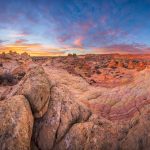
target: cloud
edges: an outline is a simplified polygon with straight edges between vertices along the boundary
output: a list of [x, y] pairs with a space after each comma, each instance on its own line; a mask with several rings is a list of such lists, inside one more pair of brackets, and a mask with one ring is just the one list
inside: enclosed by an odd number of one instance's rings
[[2, 47], [4, 48], [0, 47], [0, 53], [4, 53], [3, 52], [7, 53], [11, 50], [12, 51], [14, 51], [20, 54], [26, 52], [31, 56], [61, 56], [65, 55], [65, 52], [62, 51], [62, 52], [57, 51], [59, 52], [42, 51], [37, 51], [39, 50], [33, 51], [29, 50], [25, 48], [10, 47]]
[[[9, 40], [9, 45], [0, 40], [1, 45], [5, 44], [9, 47], [25, 48], [34, 51], [38, 50], [42, 52], [47, 50], [49, 51], [53, 51], [53, 49], [60, 51], [64, 49], [71, 52], [72, 50], [81, 51], [86, 51], [85, 48], [95, 47], [95, 49], [100, 50], [105, 52], [118, 51], [122, 49], [123, 52], [132, 52], [133, 47], [129, 44], [128, 45], [124, 44], [117, 45], [116, 43], [122, 43], [126, 42], [129, 43], [135, 41], [141, 42], [148, 43], [149, 35], [149, 21], [144, 18], [148, 18], [148, 8], [141, 9], [142, 5], [135, 5], [133, 3], [126, 5], [127, 0], [112, 0], [108, 2], [108, 0], [96, 1], [91, 2], [87, 0], [88, 1], [73, 2], [75, 1], [63, 1], [59, 3], [55, 1], [46, 1], [27, 0], [25, 1], [13, 1], [10, 3], [4, 1], [0, 2], [1, 6], [0, 15], [0, 20], [2, 20], [0, 24], [1, 29], [0, 34], [3, 39]], [[39, 44], [39, 42], [48, 43], [55, 45], [54, 47]], [[134, 46], [135, 51], [142, 51], [138, 49], [140, 48]], [[12, 44], [10, 43], [15, 40], [17, 41]], [[7, 32], [10, 30], [12, 32]], [[31, 43], [34, 41], [36, 43]], [[106, 46], [109, 44], [110, 46]], [[27, 39], [28, 41], [24, 40]]]
[[22, 31], [24, 32], [22, 32], [13, 33], [9, 36], [15, 38], [18, 37], [16, 38], [26, 37], [30, 35], [28, 32]]
[[69, 40], [72, 36], [73, 35], [68, 34], [64, 34], [60, 36], [59, 35], [58, 40], [59, 42], [63, 43]]
[[91, 48], [93, 53], [122, 53], [129, 54], [127, 53], [133, 54], [137, 54], [150, 53], [150, 47], [146, 45], [135, 43], [131, 44], [117, 44], [111, 45], [104, 47], [95, 47]]
[[74, 40], [73, 45], [80, 48], [83, 47], [83, 43], [84, 37], [78, 37], [78, 38]]
[[24, 39], [20, 39], [11, 44], [0, 45], [0, 53], [5, 52], [7, 53], [8, 52], [11, 50], [12, 51], [16, 51], [14, 52], [21, 53], [26, 52], [32, 56], [62, 56], [67, 55], [67, 53], [73, 52], [77, 53], [81, 53], [85, 52], [83, 51], [84, 49], [83, 48], [75, 47], [67, 45], [65, 45], [61, 47], [55, 47], [50, 45], [46, 45], [39, 43], [28, 43], [28, 41]]
[[89, 20], [88, 21], [81, 23], [78, 24], [78, 28], [80, 28], [80, 32], [81, 30], [84, 34], [85, 33], [92, 29], [93, 28], [95, 23], [93, 21]]
[[86, 37], [87, 47], [92, 47], [92, 46], [96, 47], [105, 46], [105, 45], [118, 43], [124, 42], [124, 39], [131, 37], [130, 33], [129, 33], [126, 31], [122, 30], [118, 28], [119, 29], [112, 28], [108, 28], [110, 29], [104, 29], [106, 30], [103, 29], [97, 32], [92, 33], [89, 38], [87, 35]]
[[10, 44], [0, 45], [0, 53], [5, 52], [7, 53], [8, 52], [11, 50], [12, 51], [16, 51], [14, 52], [21, 53], [26, 52], [32, 56], [54, 56], [65, 55], [65, 51], [61, 50], [61, 49], [56, 47], [52, 47], [49, 45], [45, 45], [38, 43], [28, 43], [28, 40], [22, 39], [18, 39], [20, 40], [17, 40], [13, 43]]
[[25, 39], [18, 39], [20, 40], [16, 40], [15, 43], [16, 44], [22, 44], [28, 41]]
[[[66, 28], [65, 29], [65, 26], [63, 30], [62, 28], [59, 24], [59, 28], [56, 30], [56, 34], [58, 33], [57, 37], [57, 41], [61, 43], [59, 44], [70, 44], [70, 46], [72, 45], [76, 47], [82, 47], [83, 45], [82, 43], [83, 41], [86, 37], [89, 31], [93, 28], [94, 24], [92, 21], [88, 20], [89, 21], [82, 22], [78, 22], [71, 25]], [[63, 31], [66, 33], [61, 33]]]
[[7, 42], [7, 40], [0, 40], [0, 44]]

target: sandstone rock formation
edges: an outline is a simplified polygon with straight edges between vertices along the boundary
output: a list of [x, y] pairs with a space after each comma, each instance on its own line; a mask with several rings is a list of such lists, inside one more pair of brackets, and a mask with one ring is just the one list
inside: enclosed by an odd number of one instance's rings
[[30, 142], [32, 134], [33, 120], [33, 119], [29, 103], [25, 97], [21, 95], [16, 95], [18, 96], [11, 97], [11, 98], [6, 100], [0, 101], [0, 144], [0, 149], [3, 150], [29, 150], [30, 148]]
[[49, 81], [44, 71], [41, 67], [37, 66], [31, 68], [24, 78], [23, 78], [22, 82], [20, 86], [17, 90], [16, 94], [21, 94], [25, 96], [28, 100], [31, 106], [32, 111], [35, 117], [42, 117], [45, 112], [47, 111], [48, 105], [50, 98], [50, 86]]
[[[16, 85], [6, 86], [0, 85], [0, 93], [3, 98], [0, 102], [0, 119], [2, 120], [0, 123], [0, 149], [9, 149], [24, 150], [28, 149], [35, 150], [76, 150], [80, 149], [105, 150], [148, 150], [150, 146], [150, 77], [149, 79], [150, 69], [143, 67], [143, 63], [138, 64], [142, 66], [142, 70], [124, 68], [125, 63], [119, 65], [115, 65], [115, 68], [107, 68], [106, 60], [110, 61], [112, 56], [102, 56], [102, 58], [97, 58], [97, 62], [101, 59], [103, 63], [101, 67], [99, 63], [95, 62], [95, 56], [88, 55], [85, 59], [82, 55], [81, 62], [77, 65], [73, 62], [78, 60], [78, 56], [74, 57], [53, 58], [40, 66], [30, 61], [24, 64], [23, 71], [25, 71], [25, 75]], [[65, 62], [70, 62], [71, 68], [74, 73], [68, 71], [68, 64]], [[96, 84], [90, 84], [89, 79], [94, 80]], [[85, 76], [90, 68], [90, 77]], [[78, 69], [80, 71], [80, 75], [75, 73]], [[14, 64], [11, 70], [17, 67]], [[13, 62], [9, 56], [9, 61]], [[89, 64], [85, 61], [90, 60]], [[109, 84], [116, 86], [108, 86]], [[118, 56], [113, 57], [113, 58], [117, 57], [118, 62]], [[59, 64], [54, 65], [56, 62]], [[21, 58], [15, 62], [18, 62]], [[101, 78], [105, 75], [105, 78]]]
[[109, 62], [108, 67], [113, 68], [114, 68], [118, 65], [117, 64], [113, 58], [110, 63]]
[[58, 86], [54, 86], [51, 90], [51, 99], [47, 113], [42, 117], [44, 118], [35, 121], [34, 132], [33, 140], [36, 144], [39, 149], [41, 149], [46, 150], [54, 148], [63, 138], [74, 124], [86, 121], [89, 117], [91, 115], [90, 111], [82, 106], [79, 105], [74, 99], [72, 93], [65, 87], [61, 85], [56, 85]]

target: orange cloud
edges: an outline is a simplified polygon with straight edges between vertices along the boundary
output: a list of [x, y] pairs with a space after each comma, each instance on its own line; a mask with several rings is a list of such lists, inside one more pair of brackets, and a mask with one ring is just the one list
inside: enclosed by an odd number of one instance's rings
[[34, 56], [58, 56], [65, 55], [65, 52], [60, 50], [59, 48], [53, 48], [48, 45], [44, 45], [37, 43], [31, 43], [33, 44], [28, 43], [24, 43], [24, 40], [17, 40], [15, 43], [11, 44], [4, 45], [0, 45], [0, 53], [4, 52], [7, 53], [11, 50], [12, 51], [14, 51], [21, 54], [22, 53], [27, 52], [29, 55]]
[[19, 53], [20, 54], [26, 52], [31, 56], [64, 56], [65, 54], [65, 53], [60, 51], [56, 52], [42, 51], [37, 51], [39, 50], [33, 51], [29, 50], [25, 48], [15, 47], [7, 47], [3, 48], [0, 48], [0, 53], [4, 53], [2, 52], [8, 53], [9, 51], [13, 51]]
[[82, 38], [80, 38], [76, 40], [75, 43], [76, 46], [74, 47], [66, 45], [64, 45], [61, 47], [57, 47], [49, 45], [45, 45], [38, 43], [27, 43], [27, 40], [23, 39], [20, 39], [11, 44], [0, 45], [0, 53], [4, 52], [8, 53], [10, 50], [19, 53], [27, 52], [29, 55], [34, 56], [58, 56], [67, 55], [68, 52], [69, 54], [72, 50], [77, 53], [80, 54], [84, 52], [84, 49], [81, 47], [82, 43]]
[[14, 51], [20, 54], [26, 52], [30, 55], [33, 56], [63, 56], [68, 55], [66, 54], [71, 52], [69, 51], [77, 51], [77, 53], [81, 53], [81, 51], [84, 52], [82, 48], [78, 48], [66, 46], [62, 47], [52, 47], [49, 45], [44, 45], [37, 43], [30, 44], [28, 43], [22, 43], [22, 41], [18, 41], [13, 44], [1, 45], [0, 46], [0, 53], [4, 52], [7, 53], [11, 50], [12, 51]]

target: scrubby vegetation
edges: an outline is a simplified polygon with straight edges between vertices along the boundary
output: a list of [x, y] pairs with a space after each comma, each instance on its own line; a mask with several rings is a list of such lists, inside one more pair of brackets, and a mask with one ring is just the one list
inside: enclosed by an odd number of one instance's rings
[[13, 85], [17, 83], [17, 80], [15, 76], [10, 73], [6, 72], [1, 75], [0, 76], [0, 84], [7, 85]]

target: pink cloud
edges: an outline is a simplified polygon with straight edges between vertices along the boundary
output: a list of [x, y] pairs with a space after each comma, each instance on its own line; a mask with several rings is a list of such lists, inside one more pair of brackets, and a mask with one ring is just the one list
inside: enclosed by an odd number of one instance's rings
[[59, 42], [65, 43], [63, 42], [65, 42], [71, 38], [71, 35], [67, 34], [66, 34], [64, 35], [63, 35], [59, 37], [58, 38]]
[[16, 44], [22, 44], [28, 41], [24, 39], [18, 39], [20, 40], [16, 40], [15, 43]]
[[140, 54], [145, 53], [150, 53], [150, 47], [149, 47], [145, 45], [139, 44], [135, 43], [137, 44], [116, 44], [104, 47], [98, 47], [100, 48], [95, 47], [91, 48], [93, 53], [122, 53], [126, 54], [130, 53], [133, 54], [142, 53]]
[[74, 46], [79, 47], [81, 47], [79, 48], [83, 47], [83, 43], [84, 37], [80, 37], [76, 39], [75, 39], [73, 43]]
[[91, 21], [89, 21], [87, 22], [78, 24], [78, 25], [82, 32], [83, 30], [84, 33], [89, 31], [94, 25], [95, 24]]
[[99, 32], [99, 34], [104, 35], [104, 36], [107, 35], [112, 36], [116, 36], [120, 34], [124, 34], [124, 35], [128, 33], [126, 32], [125, 32], [119, 29], [107, 29], [109, 30]]
[[21, 32], [19, 33], [15, 33], [10, 36], [14, 37], [25, 37], [29, 35], [29, 33], [25, 32]]
[[97, 32], [96, 32], [93, 34], [92, 34], [90, 38], [91, 38], [90, 42], [93, 43], [98, 43], [107, 45], [108, 43], [111, 44], [114, 42], [114, 43], [119, 40], [123, 38], [121, 37], [131, 37], [130, 33], [127, 32], [120, 29], [106, 29], [108, 30], [104, 30]]

